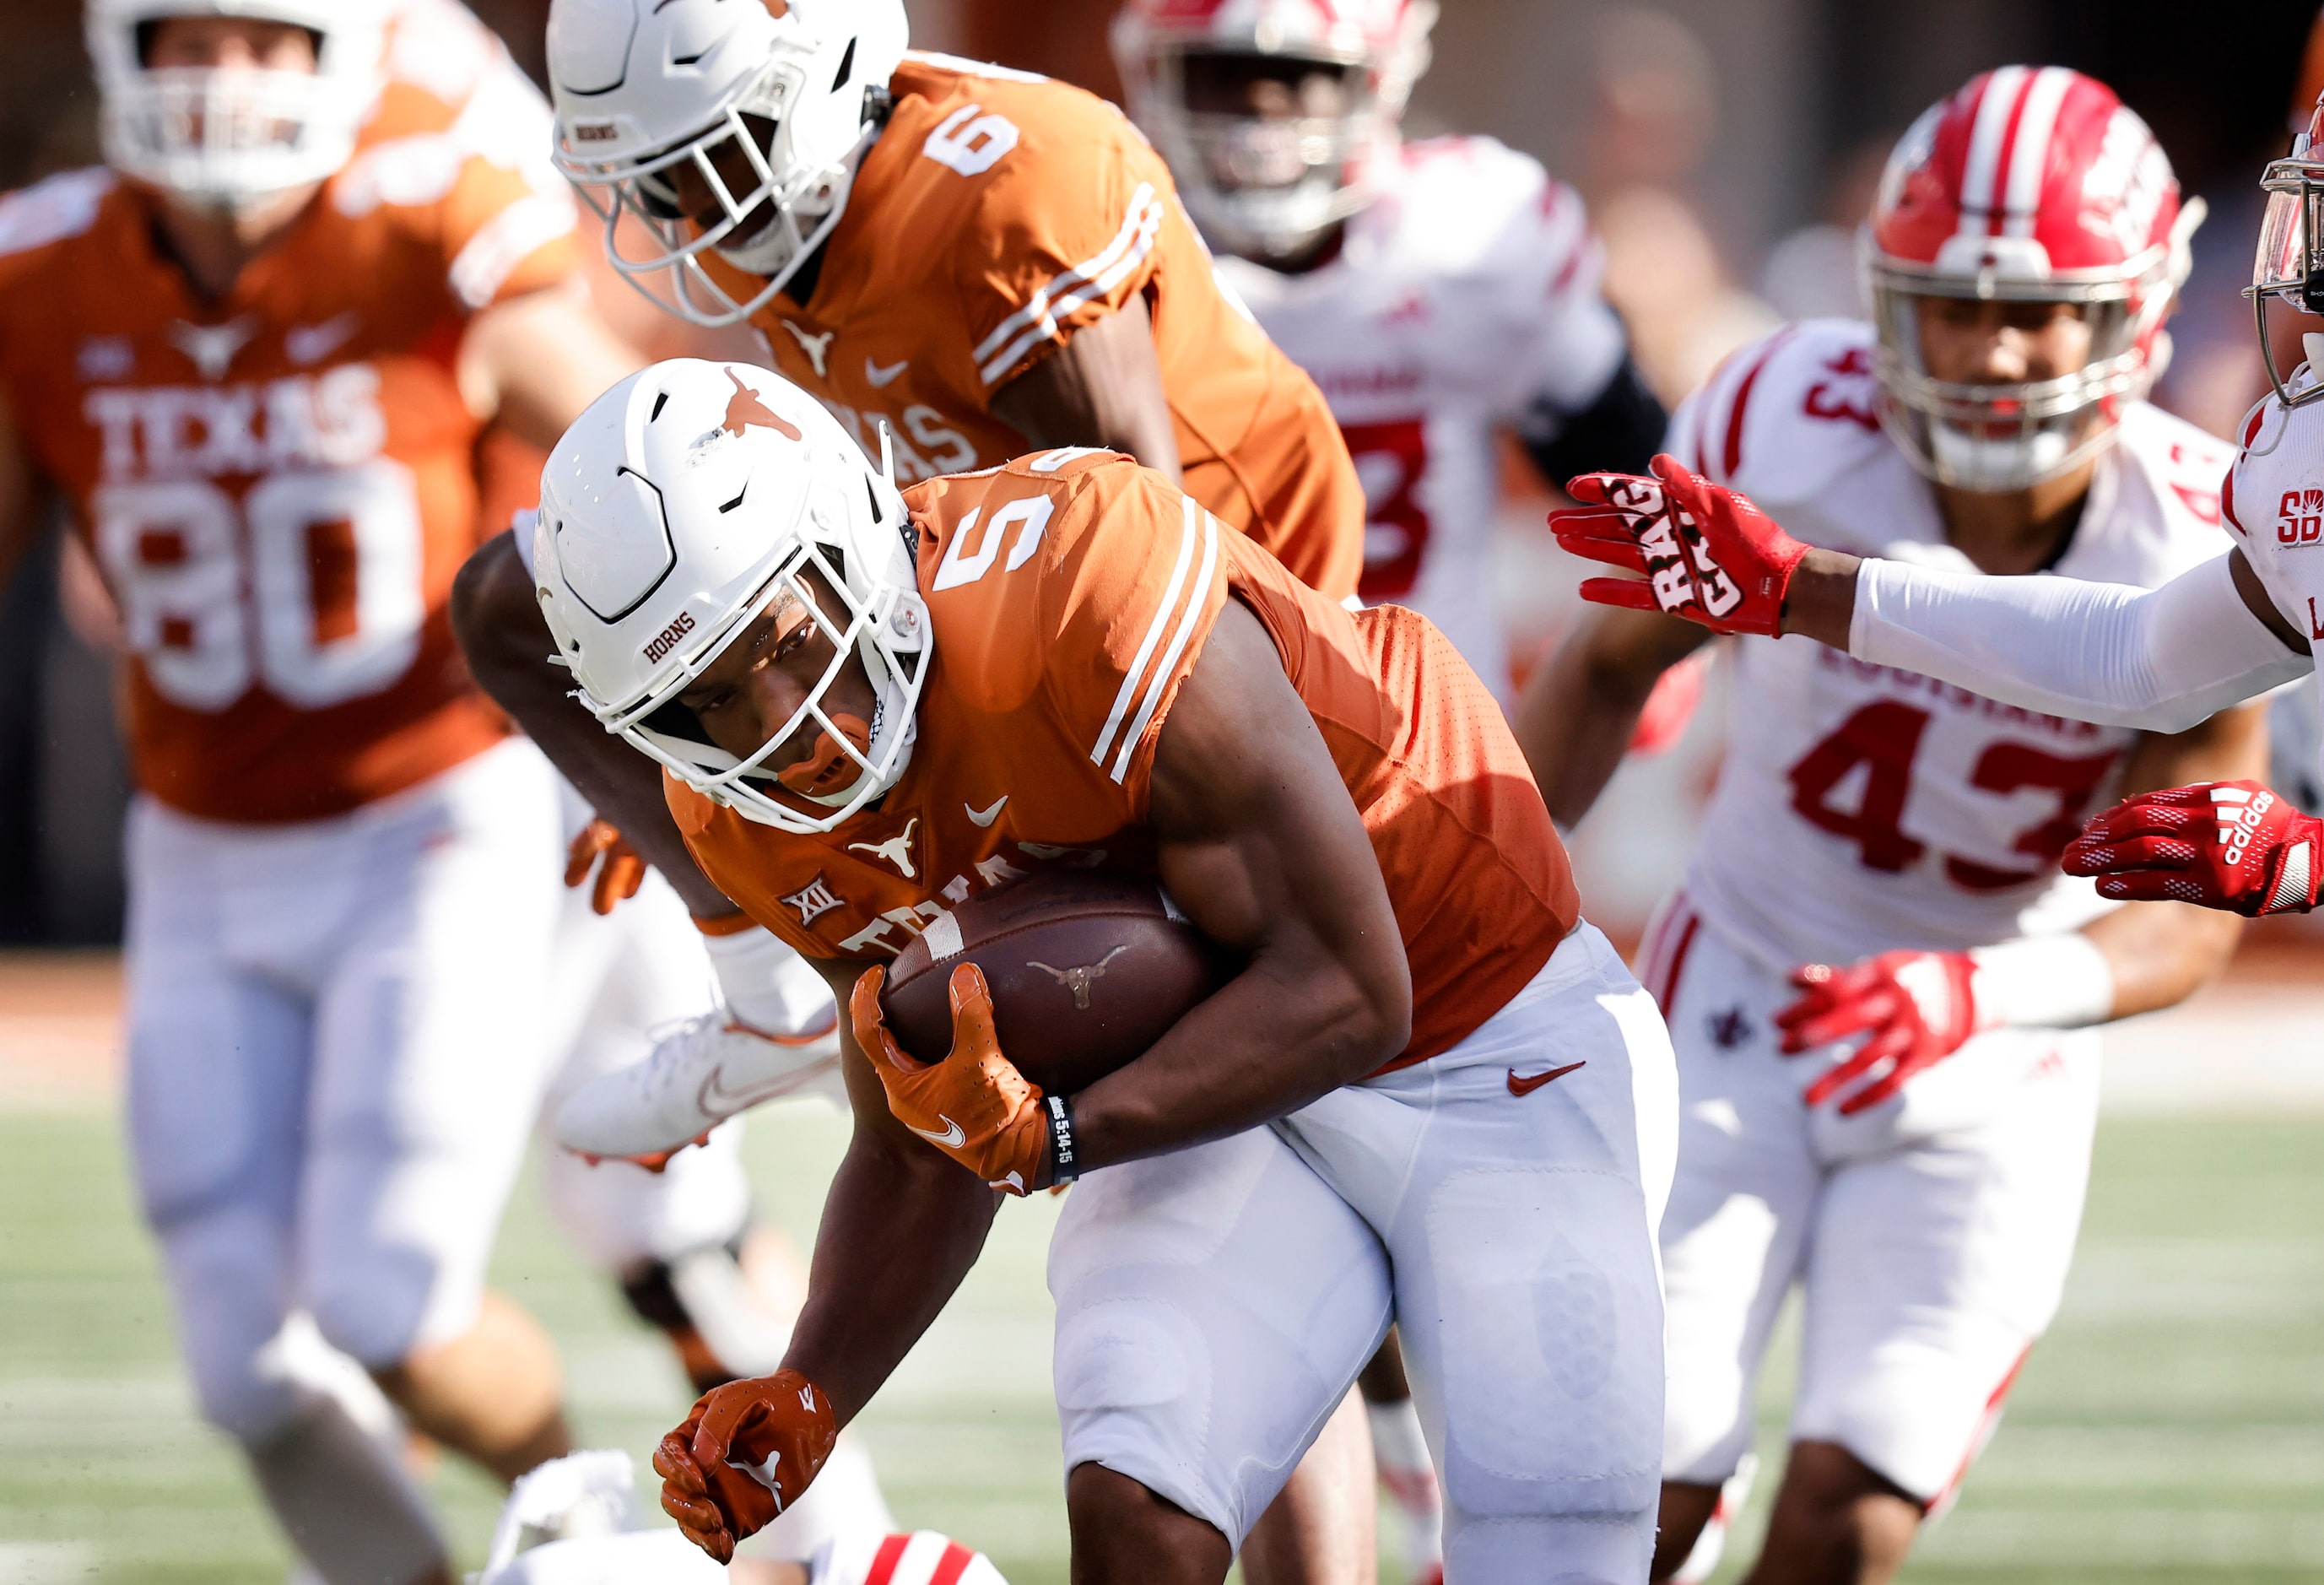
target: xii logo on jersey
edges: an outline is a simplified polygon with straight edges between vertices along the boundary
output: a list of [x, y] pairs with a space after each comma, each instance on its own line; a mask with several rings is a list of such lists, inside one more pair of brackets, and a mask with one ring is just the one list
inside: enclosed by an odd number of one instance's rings
[[843, 900], [831, 890], [823, 874], [819, 873], [800, 891], [780, 897], [781, 903], [798, 911], [801, 926], [809, 925], [818, 917], [842, 906]]
[[2324, 489], [2309, 488], [2283, 492], [2280, 501], [2277, 536], [2280, 544], [2288, 547], [2311, 547], [2324, 541]]

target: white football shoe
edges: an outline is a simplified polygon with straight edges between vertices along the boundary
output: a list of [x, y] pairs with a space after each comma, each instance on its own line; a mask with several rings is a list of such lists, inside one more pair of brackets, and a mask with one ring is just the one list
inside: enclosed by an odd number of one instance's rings
[[711, 1129], [746, 1110], [779, 1099], [816, 1094], [845, 1103], [839, 1074], [840, 1038], [838, 1021], [819, 1033], [792, 1037], [769, 1035], [734, 1020], [722, 1009], [692, 1018], [659, 1043], [644, 1061], [594, 1080], [573, 1093], [558, 1110], [554, 1129], [559, 1144], [592, 1160], [620, 1157], [658, 1170], [680, 1148], [703, 1142]]

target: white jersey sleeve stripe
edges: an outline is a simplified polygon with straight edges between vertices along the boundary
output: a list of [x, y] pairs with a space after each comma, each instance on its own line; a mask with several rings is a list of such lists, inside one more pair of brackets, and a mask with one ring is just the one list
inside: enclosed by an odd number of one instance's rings
[[1110, 778], [1118, 784], [1124, 779], [1134, 750], [1157, 708], [1207, 601], [1207, 594], [1216, 571], [1219, 523], [1207, 511], [1203, 515], [1203, 558], [1169, 644], [1151, 674], [1138, 712], [1122, 738]]
[[1036, 291], [1029, 301], [994, 329], [977, 347], [973, 355], [988, 386], [1004, 375], [1026, 349], [1042, 340], [1060, 337], [1055, 314], [1070, 310], [1109, 290], [1150, 253], [1163, 217], [1163, 208], [1151, 184], [1142, 182], [1133, 194], [1120, 229], [1099, 253], [1056, 277]]
[[1182, 540], [1171, 576], [1157, 609], [1124, 677], [1102, 732], [1090, 754], [1093, 764], [1102, 764], [1136, 692], [1137, 684], [1167, 626], [1185, 584], [1197, 539], [1196, 513], [1200, 509], [1190, 495], [1182, 497], [1183, 516]]

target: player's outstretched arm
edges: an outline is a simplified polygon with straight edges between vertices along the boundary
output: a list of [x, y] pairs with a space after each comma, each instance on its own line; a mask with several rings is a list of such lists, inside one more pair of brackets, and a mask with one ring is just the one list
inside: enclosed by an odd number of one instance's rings
[[[735, 1543], [757, 1531], [800, 1497], [835, 1444], [838, 1431], [867, 1403], [942, 1310], [980, 1253], [998, 1203], [997, 1194], [973, 1174], [907, 1132], [891, 1112], [888, 1096], [856, 1043], [843, 1034], [843, 1062], [854, 1118], [854, 1132], [826, 1197], [804, 1303], [780, 1369], [769, 1377], [729, 1383], [705, 1396], [656, 1451], [653, 1466], [663, 1478], [661, 1505], [696, 1544], [721, 1562], [731, 1561]], [[835, 996], [844, 1000], [864, 963], [821, 963]]]
[[1529, 679], [1512, 715], [1512, 727], [1554, 819], [1568, 829], [1586, 815], [1619, 764], [1633, 737], [1640, 712], [1661, 676], [1711, 637], [1703, 628], [1656, 613], [1607, 609], [1584, 612]]
[[1370, 840], [1320, 732], [1286, 676], [1277, 650], [1255, 614], [1230, 599], [1169, 713], [1157, 747], [1148, 813], [1165, 885], [1193, 922], [1213, 939], [1251, 954], [1243, 972], [1187, 1014], [1148, 1053], [1072, 1098], [1082, 1170], [1167, 1151], [1259, 1125], [1375, 1071], [1406, 1045], [1412, 1015], [1410, 977], [1396, 918]]
[[1022, 433], [1035, 448], [1088, 446], [1122, 452], [1179, 484], [1182, 467], [1174, 425], [1163, 382], [1149, 311], [1143, 296], [1133, 295], [1116, 311], [1078, 329], [1068, 340], [992, 393], [991, 407], [996, 415]]
[[512, 533], [504, 531], [481, 547], [460, 569], [453, 589], [452, 617], [456, 635], [478, 684], [512, 717], [607, 822], [614, 825], [635, 851], [667, 878], [698, 919], [729, 917], [738, 910], [696, 867], [666, 806], [659, 771], [650, 761], [606, 733], [583, 706], [569, 697], [571, 677], [548, 659], [556, 647], [538, 608], [533, 585], [518, 556]]
[[1801, 546], [1740, 494], [1710, 484], [1665, 456], [1655, 458], [1653, 476], [1586, 475], [1569, 485], [1580, 506], [1551, 516], [1559, 541], [1572, 553], [1645, 576], [1585, 580], [1581, 593], [1594, 603], [1679, 616], [1720, 632], [1806, 635], [1865, 659], [1938, 677], [2011, 705], [2104, 723], [2175, 733], [2310, 670], [2308, 639], [2279, 613], [2238, 549], [2152, 591], [2055, 577], [1994, 577], [1858, 558]]

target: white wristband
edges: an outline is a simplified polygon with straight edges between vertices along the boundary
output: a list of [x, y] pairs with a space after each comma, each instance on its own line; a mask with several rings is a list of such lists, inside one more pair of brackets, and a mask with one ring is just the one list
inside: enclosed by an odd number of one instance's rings
[[2022, 939], [1969, 952], [1976, 971], [1971, 987], [1981, 1027], [2078, 1027], [2107, 1021], [2112, 1017], [2116, 992], [2115, 974], [2102, 949], [2079, 932]]
[[821, 975], [794, 951], [763, 927], [753, 925], [742, 930], [719, 935], [704, 934], [704, 943], [717, 977], [722, 1000], [730, 1014], [761, 1033], [788, 1037], [820, 1032], [832, 1027], [836, 1016], [833, 997]]

